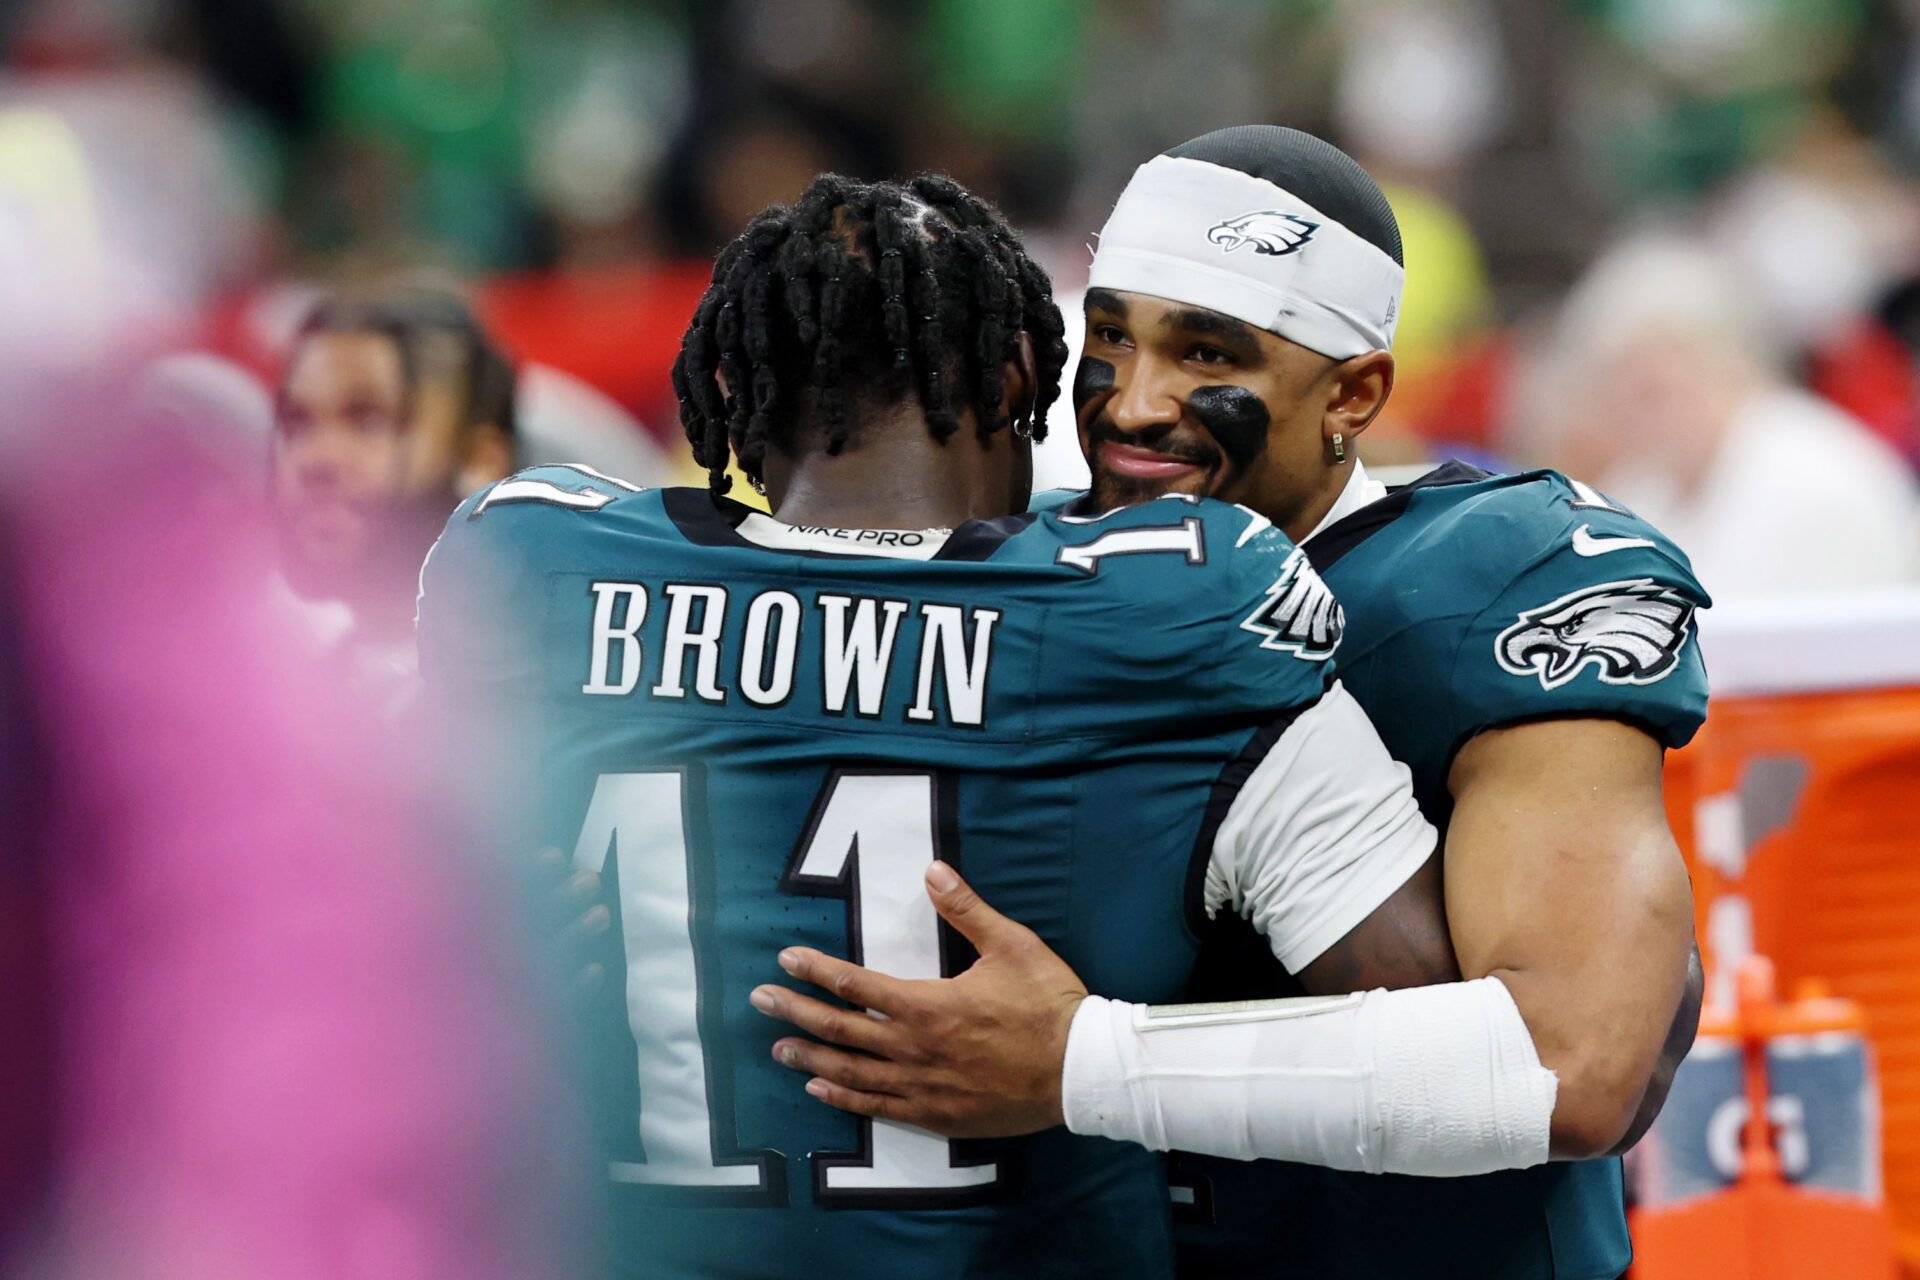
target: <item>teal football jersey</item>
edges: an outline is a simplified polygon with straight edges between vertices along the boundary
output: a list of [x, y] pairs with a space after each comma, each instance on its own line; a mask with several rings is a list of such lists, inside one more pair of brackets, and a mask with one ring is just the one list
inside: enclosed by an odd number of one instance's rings
[[[1688, 742], [1704, 719], [1708, 684], [1693, 624], [1710, 602], [1682, 552], [1657, 530], [1593, 490], [1547, 470], [1500, 477], [1452, 462], [1321, 530], [1304, 548], [1346, 610], [1340, 676], [1396, 758], [1409, 766], [1421, 810], [1443, 833], [1452, 807], [1446, 779], [1456, 751], [1481, 730], [1547, 716], [1597, 716], [1629, 720], [1672, 748]], [[1619, 1160], [1561, 1163], [1461, 1180], [1374, 1176], [1268, 1162], [1247, 1164], [1180, 1155], [1172, 1161], [1182, 1277], [1338, 1277], [1360, 1280], [1612, 1280], [1630, 1261]], [[1251, 933], [1224, 919], [1210, 932], [1193, 998], [1293, 995], [1298, 990]]]
[[[515, 840], [559, 845], [604, 876], [624, 954], [626, 1027], [594, 1056], [594, 1090], [616, 1115], [602, 1127], [619, 1274], [652, 1277], [1002, 1276], [1169, 1275], [1174, 1265], [1164, 1162], [1145, 1150], [1054, 1131], [1011, 1142], [976, 1145], [849, 1116], [816, 1103], [768, 1051], [785, 1029], [747, 1004], [785, 945], [808, 945], [908, 977], [956, 973], [969, 958], [926, 901], [921, 876], [936, 856], [958, 866], [991, 903], [1037, 930], [1097, 991], [1135, 1001], [1169, 1001], [1185, 990], [1199, 947], [1198, 879], [1240, 756], [1330, 686], [1338, 609], [1293, 545], [1257, 516], [1226, 504], [1167, 499], [1093, 520], [1046, 513], [964, 525], [949, 535], [814, 529], [809, 546], [769, 547], [742, 534], [767, 518], [698, 490], [635, 491], [585, 470], [542, 467], [501, 482], [463, 503], [424, 566], [419, 629], [422, 669], [436, 696], [489, 707], [540, 786]], [[861, 555], [820, 549], [833, 538]]]

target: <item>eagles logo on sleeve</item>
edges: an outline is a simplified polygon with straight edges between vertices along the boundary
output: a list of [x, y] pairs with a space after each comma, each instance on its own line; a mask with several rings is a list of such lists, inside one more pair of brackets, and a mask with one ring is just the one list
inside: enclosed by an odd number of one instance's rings
[[1545, 689], [1552, 690], [1572, 680], [1584, 667], [1592, 665], [1602, 683], [1642, 685], [1657, 682], [1673, 672], [1691, 630], [1695, 606], [1676, 591], [1645, 578], [1603, 584], [1571, 593], [1538, 608], [1528, 610], [1495, 638], [1496, 656], [1501, 667], [1515, 676], [1536, 675]]
[[1335, 597], [1308, 563], [1303, 551], [1293, 549], [1262, 603], [1241, 625], [1243, 629], [1262, 637], [1260, 647], [1290, 652], [1304, 660], [1321, 662], [1335, 653], [1344, 631], [1345, 615]]
[[1251, 212], [1216, 224], [1207, 231], [1207, 242], [1220, 246], [1224, 253], [1231, 253], [1243, 245], [1251, 244], [1258, 255], [1281, 256], [1296, 252], [1312, 239], [1320, 224], [1296, 215], [1276, 210]]

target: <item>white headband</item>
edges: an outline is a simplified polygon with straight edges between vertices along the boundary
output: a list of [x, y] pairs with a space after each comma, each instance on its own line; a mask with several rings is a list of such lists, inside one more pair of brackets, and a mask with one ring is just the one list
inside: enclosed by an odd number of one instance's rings
[[1403, 267], [1378, 247], [1274, 183], [1234, 169], [1197, 160], [1160, 156], [1137, 169], [1102, 231], [1091, 269], [1090, 287], [1147, 294], [1225, 314], [1338, 360], [1391, 346], [1405, 274]]

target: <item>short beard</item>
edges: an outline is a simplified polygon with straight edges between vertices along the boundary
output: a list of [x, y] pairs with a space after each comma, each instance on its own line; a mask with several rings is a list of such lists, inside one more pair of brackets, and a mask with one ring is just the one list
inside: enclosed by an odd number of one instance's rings
[[1146, 481], [1131, 477], [1102, 475], [1094, 478], [1091, 490], [1093, 505], [1103, 512], [1140, 504], [1155, 499], [1172, 490], [1159, 488]]
[[[1094, 469], [1089, 486], [1092, 504], [1104, 512], [1149, 501], [1167, 494], [1186, 491], [1157, 485], [1150, 481]], [[1113, 425], [1103, 417], [1097, 417], [1087, 430], [1085, 445], [1090, 462], [1097, 460], [1101, 445], [1107, 442], [1134, 444], [1141, 442]], [[1203, 469], [1205, 480], [1202, 491], [1194, 496], [1206, 496], [1212, 491], [1223, 461], [1219, 454], [1210, 450], [1181, 447], [1172, 456], [1194, 463]]]

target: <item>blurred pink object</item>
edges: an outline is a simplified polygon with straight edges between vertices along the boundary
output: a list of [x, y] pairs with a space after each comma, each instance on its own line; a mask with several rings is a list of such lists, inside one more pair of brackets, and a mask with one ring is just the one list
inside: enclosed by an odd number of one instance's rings
[[60, 450], [11, 492], [32, 695], [50, 739], [49, 845], [64, 1045], [63, 1163], [56, 1228], [33, 1275], [300, 1280], [529, 1277], [577, 1274], [555, 1250], [570, 1214], [551, 1096], [504, 884], [482, 849], [457, 847], [412, 741], [321, 681], [302, 638], [264, 592], [272, 546], [252, 501], [169, 434], [91, 441], [64, 421]]

